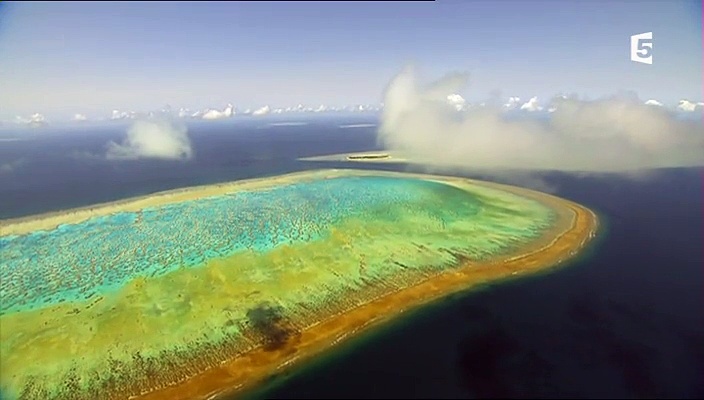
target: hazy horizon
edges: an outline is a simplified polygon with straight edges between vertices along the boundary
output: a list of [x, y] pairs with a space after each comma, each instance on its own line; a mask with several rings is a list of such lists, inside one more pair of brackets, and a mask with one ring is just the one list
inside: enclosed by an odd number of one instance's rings
[[[520, 96], [522, 104], [535, 97], [545, 105], [555, 94], [574, 94], [591, 100], [631, 91], [644, 100], [652, 99], [673, 106], [681, 99], [701, 102], [701, 1], [660, 2], [518, 1], [497, 2], [440, 0], [436, 2], [376, 3], [354, 2], [314, 3], [208, 3], [198, 2], [154, 3], [2, 2], [0, 15], [0, 120], [7, 121], [40, 113], [49, 119], [66, 120], [77, 115], [108, 118], [112, 110], [146, 112], [168, 105], [191, 110], [221, 109], [230, 102], [242, 110], [266, 105], [285, 108], [299, 104], [337, 106], [380, 103], [390, 80], [407, 65], [415, 65], [424, 75], [437, 76], [452, 71], [470, 72], [471, 88], [458, 93], [472, 103]], [[653, 31], [654, 62], [651, 66], [631, 62], [628, 57], [630, 35]]]

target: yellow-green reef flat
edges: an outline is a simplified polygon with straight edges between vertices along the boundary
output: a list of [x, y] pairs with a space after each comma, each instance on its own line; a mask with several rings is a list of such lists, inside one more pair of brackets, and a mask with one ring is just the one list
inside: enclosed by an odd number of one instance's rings
[[460, 178], [375, 171], [319, 170], [270, 178], [183, 189], [86, 208], [0, 222], [0, 398], [19, 399], [205, 398], [246, 388], [286, 365], [317, 353], [353, 333], [414, 306], [475, 284], [551, 266], [574, 255], [594, 234], [598, 222], [592, 212], [572, 202], [530, 190]]

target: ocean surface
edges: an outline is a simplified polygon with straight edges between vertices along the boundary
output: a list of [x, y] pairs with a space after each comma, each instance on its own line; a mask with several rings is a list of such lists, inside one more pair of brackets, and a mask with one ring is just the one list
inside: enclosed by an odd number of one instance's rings
[[[404, 315], [392, 322], [358, 337], [311, 362], [274, 377], [248, 398], [475, 398], [479, 397], [660, 398], [704, 398], [704, 231], [701, 169], [670, 169], [635, 177], [604, 175], [570, 175], [557, 173], [488, 175], [477, 173], [469, 176], [546, 190], [597, 210], [604, 225], [598, 240], [578, 259], [565, 266], [540, 275], [489, 285], [478, 290], [456, 294]], [[349, 167], [405, 171], [406, 167], [390, 165], [298, 162], [298, 157], [377, 149], [374, 127], [340, 127], [377, 122], [371, 115], [289, 120], [280, 118], [243, 118], [188, 125], [195, 157], [189, 161], [109, 161], [104, 159], [106, 143], [123, 138], [127, 123], [26, 130], [0, 130], [0, 218], [10, 218], [115, 200], [174, 188], [272, 175], [315, 168]]]

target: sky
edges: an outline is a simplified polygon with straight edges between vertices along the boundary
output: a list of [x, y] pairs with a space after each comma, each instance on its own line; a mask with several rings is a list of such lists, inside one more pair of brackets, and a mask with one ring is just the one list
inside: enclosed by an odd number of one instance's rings
[[[577, 0], [563, 1], [470, 1], [440, 0], [436, 2], [133, 2], [0, 2], [0, 121], [41, 112], [49, 118], [66, 118], [80, 112], [89, 116], [108, 116], [113, 109], [140, 111], [158, 110], [165, 105], [194, 109], [221, 108], [229, 102], [242, 109], [263, 106], [378, 104], [391, 80], [408, 65], [430, 79], [455, 71], [470, 73], [468, 85], [457, 89], [468, 101], [482, 101], [492, 96], [548, 99], [558, 93], [571, 93], [593, 99], [629, 90], [641, 97], [675, 105], [679, 99], [702, 100], [702, 1]], [[630, 35], [653, 31], [653, 65], [635, 63], [629, 60]]]

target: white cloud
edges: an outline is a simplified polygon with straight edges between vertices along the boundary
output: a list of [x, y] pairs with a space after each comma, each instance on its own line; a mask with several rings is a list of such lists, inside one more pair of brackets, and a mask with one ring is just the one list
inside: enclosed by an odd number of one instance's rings
[[536, 97], [532, 97], [529, 101], [521, 105], [520, 109], [523, 110], [531, 112], [537, 111], [541, 111], [542, 109], [538, 102], [538, 98]]
[[191, 115], [190, 111], [186, 108], [183, 108], [183, 107], [179, 109], [178, 113], [178, 117], [181, 118], [185, 118]]
[[520, 98], [518, 97], [509, 97], [509, 99], [507, 103], [505, 104], [504, 105], [505, 108], [510, 109], [514, 109], [519, 107], [520, 103]]
[[681, 111], [688, 112], [693, 112], [699, 110], [701, 110], [703, 106], [704, 108], [704, 103], [700, 102], [697, 103], [691, 102], [685, 99], [681, 100], [680, 99], [677, 109]]
[[271, 110], [269, 106], [267, 105], [264, 106], [252, 112], [252, 115], [257, 116], [261, 116], [269, 114]]
[[27, 118], [20, 116], [15, 116], [15, 123], [21, 125], [28, 125], [32, 127], [38, 127], [47, 125], [47, 121], [43, 114], [36, 113]]
[[83, 114], [78, 113], [74, 115], [72, 119], [74, 120], [72, 121], [86, 121], [87, 119], [87, 117]]
[[570, 98], [576, 100], [578, 97], [575, 95], [568, 96], [564, 94], [560, 94], [555, 96], [550, 100], [547, 111], [548, 113], [552, 113], [556, 111], [557, 109], [558, 104], [563, 101]]
[[467, 106], [466, 101], [463, 97], [458, 94], [451, 94], [447, 96], [447, 102], [451, 105], [458, 111], [464, 110], [463, 109]]
[[185, 125], [166, 120], [152, 120], [146, 121], [140, 120], [134, 122], [127, 131], [127, 136], [122, 143], [108, 142], [106, 155], [107, 159], [133, 159], [146, 158], [169, 159], [189, 159], [194, 155]]
[[128, 119], [133, 118], [135, 113], [133, 112], [124, 112], [117, 110], [112, 110], [111, 119], [114, 120]]
[[660, 102], [656, 100], [652, 99], [648, 100], [643, 104], [649, 105], [656, 106], [663, 106], [663, 103]]
[[704, 165], [704, 140], [696, 123], [677, 119], [668, 109], [643, 105], [641, 101], [628, 97], [615, 97], [592, 101], [561, 97], [554, 100], [550, 121], [540, 121], [529, 117], [507, 119], [499, 108], [487, 106], [458, 113], [446, 102], [447, 93], [456, 93], [466, 82], [466, 76], [455, 74], [428, 85], [420, 85], [412, 69], [408, 68], [393, 79], [385, 94], [385, 107], [382, 114], [378, 140], [389, 149], [405, 152], [407, 156], [427, 164], [466, 169], [502, 168], [605, 172], [629, 171], [657, 167]]
[[201, 118], [207, 120], [213, 120], [227, 118], [234, 116], [234, 108], [232, 104], [228, 104], [224, 110], [222, 111], [211, 109], [204, 112], [203, 113]]

